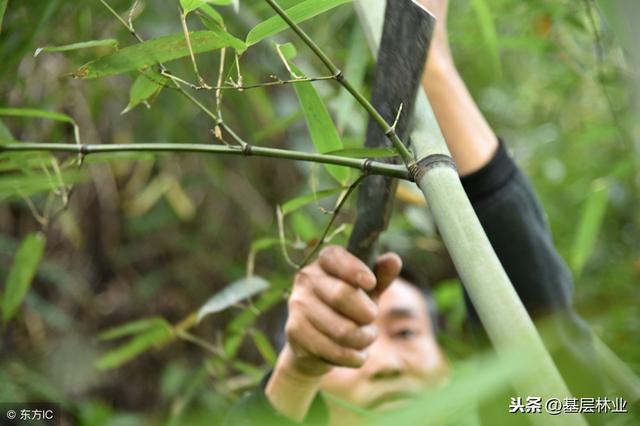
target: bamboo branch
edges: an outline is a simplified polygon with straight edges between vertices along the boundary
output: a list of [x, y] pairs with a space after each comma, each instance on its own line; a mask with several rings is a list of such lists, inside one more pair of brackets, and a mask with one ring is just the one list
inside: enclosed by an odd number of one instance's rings
[[84, 156], [91, 154], [104, 153], [139, 152], [195, 152], [226, 155], [266, 157], [336, 165], [357, 169], [365, 173], [377, 175], [383, 175], [401, 179], [410, 180], [409, 173], [405, 166], [383, 163], [369, 159], [344, 157], [335, 155], [305, 152], [257, 146], [246, 143], [242, 146], [231, 146], [204, 144], [178, 143], [150, 143], [128, 144], [84, 144], [80, 145], [59, 143], [41, 143], [23, 142], [0, 145], [0, 153], [11, 152], [33, 152], [37, 151], [78, 153]]

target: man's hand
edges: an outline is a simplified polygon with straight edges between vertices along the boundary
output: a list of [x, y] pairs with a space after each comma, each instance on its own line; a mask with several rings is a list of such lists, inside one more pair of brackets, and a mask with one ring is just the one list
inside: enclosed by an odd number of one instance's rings
[[288, 417], [299, 421], [303, 419], [324, 375], [334, 366], [361, 367], [367, 359], [366, 349], [377, 338], [377, 330], [374, 323], [379, 312], [375, 300], [399, 274], [402, 264], [400, 257], [393, 253], [384, 254], [378, 258], [374, 273], [364, 263], [341, 247], [329, 246], [321, 251], [317, 260], [303, 269], [296, 275], [292, 292], [288, 302], [289, 314], [285, 329], [287, 342], [278, 359], [277, 364], [266, 388], [266, 393], [273, 406]]
[[319, 376], [329, 371], [331, 365], [351, 367], [360, 367], [366, 360], [366, 348], [377, 338], [377, 330], [373, 323], [376, 318], [378, 310], [373, 298], [383, 292], [399, 273], [401, 266], [401, 260], [396, 254], [388, 253], [379, 258], [376, 267], [377, 276], [360, 260], [339, 246], [330, 246], [321, 251], [317, 261], [302, 270], [296, 275], [292, 293], [288, 301], [289, 315], [285, 330], [289, 348], [293, 352], [287, 355], [291, 368], [302, 375], [311, 376]]

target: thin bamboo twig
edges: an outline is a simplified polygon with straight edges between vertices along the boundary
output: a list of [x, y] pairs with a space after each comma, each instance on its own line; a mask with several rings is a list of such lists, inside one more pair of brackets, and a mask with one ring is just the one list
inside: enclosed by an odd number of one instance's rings
[[331, 218], [325, 228], [323, 233], [307, 256], [304, 258], [303, 262], [299, 265], [299, 269], [301, 269], [307, 265], [315, 256], [324, 243], [337, 217], [346, 201], [353, 192], [367, 175], [363, 173], [355, 180], [343, 194], [341, 197], [332, 213]]
[[406, 180], [410, 180], [409, 172], [404, 166], [384, 163], [363, 158], [352, 158], [326, 154], [312, 153], [251, 145], [245, 142], [244, 146], [231, 146], [204, 144], [182, 143], [147, 143], [125, 144], [86, 144], [80, 145], [60, 143], [44, 143], [23, 142], [0, 145], [0, 153], [9, 152], [33, 152], [37, 151], [52, 152], [64, 152], [79, 153], [84, 156], [92, 154], [105, 153], [140, 152], [195, 152], [215, 154], [245, 156], [252, 156], [285, 159], [343, 166], [359, 170], [366, 173], [384, 175]]

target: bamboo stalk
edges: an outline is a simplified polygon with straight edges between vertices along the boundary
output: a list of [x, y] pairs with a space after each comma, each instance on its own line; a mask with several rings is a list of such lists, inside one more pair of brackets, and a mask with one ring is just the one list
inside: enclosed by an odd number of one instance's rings
[[377, 175], [383, 175], [407, 180], [411, 179], [405, 166], [384, 163], [363, 158], [352, 158], [335, 155], [304, 152], [256, 146], [247, 144], [244, 147], [206, 144], [176, 143], [148, 143], [126, 144], [78, 144], [22, 142], [18, 143], [0, 144], [0, 153], [9, 152], [33, 152], [37, 151], [77, 153], [83, 155], [106, 153], [139, 152], [193, 152], [226, 155], [253, 156], [302, 161], [338, 165], [360, 170], [366, 173]]

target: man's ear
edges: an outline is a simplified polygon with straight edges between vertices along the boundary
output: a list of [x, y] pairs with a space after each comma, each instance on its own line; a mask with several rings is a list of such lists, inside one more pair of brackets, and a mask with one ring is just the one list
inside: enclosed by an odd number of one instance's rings
[[378, 257], [374, 268], [374, 272], [376, 276], [376, 286], [370, 295], [375, 298], [381, 295], [398, 276], [402, 268], [402, 260], [396, 253], [388, 252]]

